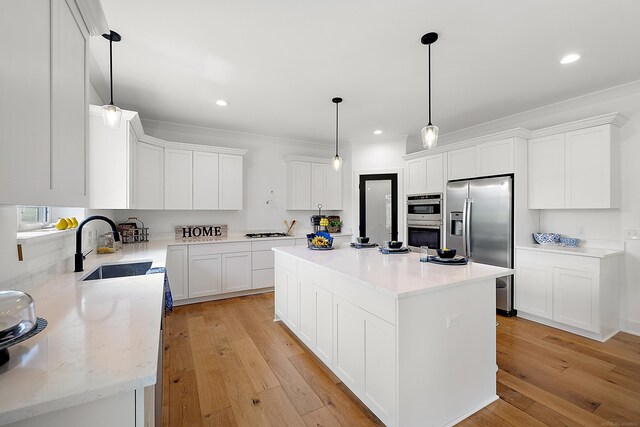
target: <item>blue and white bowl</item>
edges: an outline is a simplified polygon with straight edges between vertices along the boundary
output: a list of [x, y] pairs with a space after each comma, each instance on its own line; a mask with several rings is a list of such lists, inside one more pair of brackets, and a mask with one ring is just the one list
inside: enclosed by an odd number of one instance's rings
[[559, 234], [555, 233], [532, 233], [534, 240], [538, 243], [542, 245], [553, 244], [555, 244], [559, 242], [560, 238]]
[[580, 240], [581, 239], [565, 237], [560, 237], [559, 241], [563, 246], [570, 247], [578, 247]]

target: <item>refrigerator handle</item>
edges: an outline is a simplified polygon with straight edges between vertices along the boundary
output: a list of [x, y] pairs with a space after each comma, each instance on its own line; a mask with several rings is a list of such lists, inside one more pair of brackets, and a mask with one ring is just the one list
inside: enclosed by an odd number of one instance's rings
[[468, 215], [468, 200], [466, 197], [464, 200], [462, 216], [462, 248], [463, 256], [468, 256], [467, 237], [468, 237], [467, 233]]
[[465, 238], [465, 242], [467, 257], [472, 259], [471, 232], [471, 225], [472, 209], [472, 205], [473, 199], [469, 198], [465, 200], [467, 216], [465, 222], [465, 232], [464, 230]]

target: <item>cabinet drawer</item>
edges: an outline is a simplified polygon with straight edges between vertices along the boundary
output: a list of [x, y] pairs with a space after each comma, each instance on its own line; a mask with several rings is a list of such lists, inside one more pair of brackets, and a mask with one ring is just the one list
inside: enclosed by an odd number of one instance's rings
[[333, 293], [347, 301], [356, 305], [366, 311], [394, 325], [396, 324], [396, 301], [393, 297], [386, 295], [343, 277], [332, 273], [331, 278]]
[[252, 272], [252, 289], [258, 289], [270, 287], [273, 287], [275, 282], [275, 273], [273, 268], [268, 269], [257, 270]]
[[254, 251], [252, 254], [252, 270], [269, 269], [274, 269], [274, 255], [273, 251], [269, 250], [265, 250], [263, 251]]
[[251, 241], [252, 251], [265, 251], [269, 250], [274, 247], [282, 247], [295, 246], [295, 239], [291, 238], [287, 239], [283, 239], [273, 240], [269, 240]]
[[190, 245], [189, 250], [189, 255], [205, 255], [226, 253], [243, 252], [251, 252], [251, 242], [233, 242], [231, 243], [222, 243], [200, 244]]

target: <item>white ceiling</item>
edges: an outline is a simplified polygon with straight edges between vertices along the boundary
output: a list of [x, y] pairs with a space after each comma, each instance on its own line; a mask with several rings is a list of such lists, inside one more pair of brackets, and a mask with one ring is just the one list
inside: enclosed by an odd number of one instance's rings
[[[340, 107], [341, 139], [369, 137], [375, 129], [382, 129], [385, 135], [402, 134], [417, 135], [426, 122], [427, 49], [419, 41], [424, 32], [437, 31], [441, 37], [432, 47], [433, 120], [443, 134], [640, 78], [640, 0], [540, 0], [532, 1], [496, 0], [399, 0], [321, 0], [185, 0], [102, 0], [109, 26], [123, 36], [123, 42], [114, 45], [114, 77], [115, 103], [122, 108], [140, 111], [142, 118], [313, 141], [333, 143], [335, 129], [333, 96], [345, 98]], [[90, 41], [94, 60], [91, 79], [107, 100], [108, 42], [99, 36]], [[571, 50], [584, 53], [583, 59], [571, 65], [560, 66], [559, 59]], [[218, 98], [230, 102], [226, 109], [214, 105]]]

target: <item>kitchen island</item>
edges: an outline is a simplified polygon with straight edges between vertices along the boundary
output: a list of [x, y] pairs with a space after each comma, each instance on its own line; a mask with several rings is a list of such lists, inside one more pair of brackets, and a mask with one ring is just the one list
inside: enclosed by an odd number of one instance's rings
[[473, 263], [462, 266], [450, 266], [419, 262], [419, 255], [414, 253], [383, 255], [376, 249], [341, 248], [328, 251], [313, 251], [303, 247], [275, 248], [275, 318], [282, 321], [337, 375], [352, 392], [388, 426], [438, 426], [455, 424], [497, 399], [496, 388], [495, 278], [514, 273], [511, 269]]

